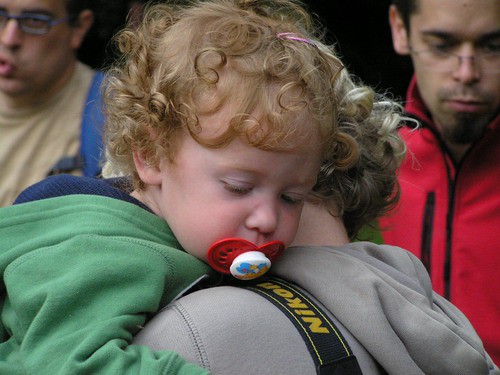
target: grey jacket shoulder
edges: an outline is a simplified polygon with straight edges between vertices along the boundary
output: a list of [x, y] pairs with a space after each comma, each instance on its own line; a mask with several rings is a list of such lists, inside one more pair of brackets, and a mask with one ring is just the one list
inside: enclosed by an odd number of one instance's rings
[[482, 343], [467, 318], [452, 304], [432, 291], [429, 275], [420, 261], [410, 253], [400, 248], [363, 242], [359, 242], [337, 247], [318, 247], [290, 248], [271, 270], [276, 275], [299, 285], [314, 295], [358, 340], [383, 367], [390, 374], [491, 374], [500, 374], [484, 351]]
[[[303, 375], [316, 373], [315, 365], [303, 339], [288, 317], [274, 305], [256, 293], [242, 288], [227, 286], [221, 286], [191, 293], [173, 303], [154, 317], [134, 339], [134, 343], [149, 346], [156, 350], [174, 350], [188, 361], [199, 365], [218, 375], [233, 375], [241, 373], [279, 375]], [[338, 321], [334, 321], [357, 358], [364, 375], [380, 375], [384, 374], [373, 359], [349, 332], [344, 329]]]
[[[326, 310], [344, 335], [357, 359], [364, 374], [454, 374], [499, 374], [485, 353], [480, 340], [464, 315], [451, 304], [432, 292], [429, 276], [419, 260], [402, 249], [363, 242], [337, 247], [291, 247], [271, 268], [270, 273], [300, 286], [314, 296]], [[315, 374], [314, 364], [302, 338], [286, 316], [272, 304], [258, 295], [245, 289], [224, 286], [198, 291], [177, 300], [156, 316], [136, 337], [135, 343], [149, 345], [156, 349], [175, 350], [192, 362], [197, 363], [216, 374], [233, 374], [243, 372], [267, 374]]]

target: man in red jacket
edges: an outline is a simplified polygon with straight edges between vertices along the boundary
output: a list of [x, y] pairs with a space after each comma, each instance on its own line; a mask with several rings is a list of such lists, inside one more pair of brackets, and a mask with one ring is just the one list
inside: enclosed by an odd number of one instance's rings
[[473, 323], [495, 363], [500, 363], [500, 273], [497, 269], [500, 265], [500, 126], [499, 122], [500, 92], [500, 0], [393, 0], [389, 15], [394, 47], [397, 53], [411, 55], [415, 73], [408, 90], [406, 112], [421, 123], [418, 129], [411, 123], [400, 131], [408, 145], [408, 156], [400, 170], [401, 202], [393, 212], [381, 221], [385, 243], [404, 247], [420, 257], [430, 272], [434, 289], [460, 308]]

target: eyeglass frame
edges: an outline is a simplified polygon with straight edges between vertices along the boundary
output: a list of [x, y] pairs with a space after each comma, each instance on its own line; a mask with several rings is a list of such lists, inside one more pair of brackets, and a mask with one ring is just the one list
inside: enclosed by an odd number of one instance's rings
[[[458, 55], [458, 54], [448, 51], [437, 49], [432, 49], [432, 48], [420, 50], [415, 50], [410, 46], [409, 48], [410, 54], [418, 56], [420, 54], [425, 53], [429, 53], [433, 57], [437, 59], [449, 59], [453, 58], [454, 62], [458, 60], [458, 65], [455, 66], [455, 68], [445, 69], [429, 69], [431, 70], [443, 72], [452, 72], [459, 68], [463, 62], [463, 61], [468, 59], [475, 64], [480, 64], [480, 62], [485, 60], [485, 58], [491, 58], [495, 59], [500, 57], [500, 52], [475, 52], [473, 55], [469, 56]], [[500, 72], [500, 67], [491, 70], [483, 65], [481, 65], [481, 69], [487, 72]], [[477, 69], [478, 65], [475, 65]]]
[[[48, 33], [52, 27], [67, 21], [74, 20], [77, 16], [73, 15], [68, 15], [64, 17], [56, 19], [52, 16], [40, 13], [24, 13], [17, 15], [12, 15], [5, 11], [0, 10], [0, 18], [5, 16], [5, 23], [2, 25], [0, 21], [0, 29], [4, 28], [11, 19], [16, 20], [18, 28], [25, 33], [32, 35], [44, 35]], [[46, 23], [46, 28], [38, 30], [31, 28], [27, 28], [24, 26], [22, 21], [28, 19], [32, 19]]]

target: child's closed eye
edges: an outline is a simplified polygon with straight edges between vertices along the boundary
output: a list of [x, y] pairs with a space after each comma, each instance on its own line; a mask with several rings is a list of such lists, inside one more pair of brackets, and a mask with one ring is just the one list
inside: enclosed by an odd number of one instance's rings
[[285, 194], [281, 194], [281, 199], [286, 203], [294, 205], [298, 205], [303, 203], [304, 199], [305, 198], [301, 195], [295, 194], [287, 194], [283, 193]]
[[228, 181], [223, 181], [224, 187], [226, 190], [234, 194], [239, 195], [244, 195], [249, 193], [252, 189], [252, 187], [248, 186], [242, 186], [227, 182]]

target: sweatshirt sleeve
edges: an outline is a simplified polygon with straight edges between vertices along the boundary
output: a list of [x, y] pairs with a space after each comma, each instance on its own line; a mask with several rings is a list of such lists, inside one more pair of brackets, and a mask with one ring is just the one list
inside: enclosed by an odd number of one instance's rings
[[181, 251], [173, 249], [170, 254], [154, 243], [131, 239], [81, 235], [52, 246], [41, 247], [19, 258], [7, 267], [4, 277], [8, 295], [4, 308], [4, 321], [10, 335], [8, 346], [19, 351], [8, 358], [14, 358], [22, 374], [69, 374], [170, 374], [209, 374], [206, 370], [186, 362], [174, 352], [152, 350], [146, 347], [130, 344], [134, 335], [145, 322], [147, 317], [155, 313], [164, 304], [203, 273], [205, 269], [198, 260]]

